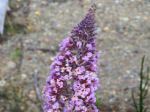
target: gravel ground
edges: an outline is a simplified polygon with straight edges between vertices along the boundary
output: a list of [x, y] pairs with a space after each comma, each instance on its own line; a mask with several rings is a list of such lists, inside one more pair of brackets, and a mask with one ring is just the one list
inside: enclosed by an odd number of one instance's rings
[[[17, 33], [12, 36], [8, 38], [8, 40], [0, 44], [0, 81], [6, 81], [6, 83], [15, 76], [18, 77], [16, 68], [18, 68], [18, 63], [20, 68], [20, 80], [28, 80], [28, 91], [33, 89], [32, 85], [33, 73], [36, 68], [39, 72], [38, 77], [40, 85], [40, 88], [42, 88], [49, 73], [49, 66], [53, 60], [53, 58], [59, 49], [58, 45], [62, 40], [66, 36], [70, 35], [70, 30], [71, 32], [73, 26], [80, 22], [80, 21], [84, 16], [91, 5], [94, 1], [97, 5], [96, 17], [97, 33], [98, 33], [96, 43], [101, 55], [99, 59], [99, 77], [101, 86], [98, 91], [100, 97], [101, 103], [101, 109], [107, 112], [135, 112], [135, 111], [132, 105], [131, 94], [131, 89], [137, 89], [139, 82], [139, 72], [142, 55], [146, 56], [145, 66], [150, 65], [150, 1], [148, 0], [93, 0], [92, 2], [89, 0], [61, 0], [58, 2], [52, 2], [49, 0], [30, 0], [30, 3], [26, 6], [29, 10], [27, 16], [18, 16], [18, 18], [22, 18], [17, 22], [25, 20], [27, 21], [28, 27], [29, 32], [26, 34], [21, 33]], [[13, 50], [20, 47], [20, 37], [23, 42], [23, 54], [21, 66], [20, 66], [19, 61], [15, 61], [10, 59], [10, 55]], [[39, 50], [30, 50], [33, 48], [43, 48], [50, 49], [48, 52]], [[150, 104], [150, 99], [146, 100], [148, 107]], [[23, 13], [19, 10], [17, 13]], [[150, 97], [150, 91], [147, 95]], [[150, 112], [150, 107], [148, 111]]]

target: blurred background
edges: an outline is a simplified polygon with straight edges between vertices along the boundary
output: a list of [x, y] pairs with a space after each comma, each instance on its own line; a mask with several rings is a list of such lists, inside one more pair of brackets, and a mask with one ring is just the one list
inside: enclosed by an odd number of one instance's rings
[[[40, 95], [46, 79], [50, 71], [49, 67], [59, 49], [58, 44], [62, 41], [64, 37], [69, 35], [74, 25], [77, 25], [84, 16], [93, 2], [97, 4], [96, 18], [97, 34], [96, 44], [97, 42], [97, 48], [100, 52], [100, 56], [98, 65], [99, 67], [99, 71], [98, 75], [101, 86], [98, 91], [100, 102], [100, 109], [106, 112], [135, 112], [132, 102], [131, 95], [131, 91], [133, 88], [138, 95], [138, 91], [140, 66], [142, 56], [145, 55], [146, 59], [145, 65], [150, 65], [150, 0], [10, 0], [9, 3], [10, 10], [7, 12], [4, 25], [4, 33], [0, 37], [0, 112], [42, 112], [41, 106], [42, 104]], [[148, 97], [145, 102], [150, 105], [150, 99]], [[150, 91], [147, 95], [150, 97]], [[150, 112], [150, 107], [149, 108], [148, 112]]]

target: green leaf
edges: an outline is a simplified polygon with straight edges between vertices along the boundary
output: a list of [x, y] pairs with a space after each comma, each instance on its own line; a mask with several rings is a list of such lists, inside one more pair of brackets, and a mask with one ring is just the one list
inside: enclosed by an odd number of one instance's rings
[[147, 88], [144, 92], [143, 97], [143, 99], [145, 99], [147, 95], [148, 91], [148, 90]]
[[147, 74], [146, 81], [144, 85], [144, 89], [143, 87], [144, 91], [146, 88], [147, 85], [148, 87], [149, 79], [149, 67], [147, 67]]
[[144, 105], [143, 103], [144, 99], [143, 94], [144, 90], [143, 89], [143, 83], [144, 77], [143, 73], [144, 67], [145, 55], [144, 57], [143, 55], [141, 64], [140, 77], [140, 89], [139, 87], [140, 92], [139, 103], [139, 111], [142, 112], [143, 112], [143, 106], [144, 108], [143, 104]]
[[143, 111], [143, 112], [147, 112], [147, 108], [146, 107]]
[[97, 92], [95, 95], [96, 99], [96, 103], [95, 104], [97, 108], [100, 106], [99, 96]]
[[132, 98], [134, 106], [136, 110], [136, 112], [139, 112], [138, 108], [138, 104], [136, 102], [134, 95], [134, 91], [132, 89]]

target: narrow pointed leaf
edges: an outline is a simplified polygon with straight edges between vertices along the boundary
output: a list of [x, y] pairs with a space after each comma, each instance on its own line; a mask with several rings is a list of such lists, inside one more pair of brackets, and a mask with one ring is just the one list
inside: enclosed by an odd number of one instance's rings
[[143, 112], [147, 112], [147, 108], [145, 108]]
[[149, 67], [147, 67], [147, 74], [146, 81], [144, 85], [144, 89], [143, 87], [144, 91], [148, 85], [149, 81]]
[[136, 112], [139, 112], [138, 108], [138, 104], [136, 102], [134, 95], [134, 91], [132, 89], [132, 96], [133, 104], [136, 110]]
[[96, 101], [95, 105], [97, 106], [97, 109], [100, 105], [99, 96], [97, 92], [95, 96], [96, 97]]

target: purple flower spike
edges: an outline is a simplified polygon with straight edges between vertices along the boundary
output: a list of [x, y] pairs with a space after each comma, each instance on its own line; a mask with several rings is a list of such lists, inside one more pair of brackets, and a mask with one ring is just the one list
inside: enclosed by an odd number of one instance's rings
[[76, 26], [74, 28], [71, 33], [71, 37], [66, 37], [59, 45], [60, 49], [59, 53], [55, 56], [55, 59], [51, 66], [51, 72], [48, 78], [47, 78], [45, 87], [43, 89], [42, 93], [42, 97], [44, 101], [44, 108], [43, 106], [44, 112], [98, 112], [98, 110], [94, 104], [96, 102], [95, 93], [99, 85], [97, 75], [96, 76], [97, 70], [97, 65], [98, 51], [96, 50], [95, 37], [96, 34], [94, 33], [95, 29], [95, 11], [94, 4], [91, 9], [88, 12], [84, 19]]

